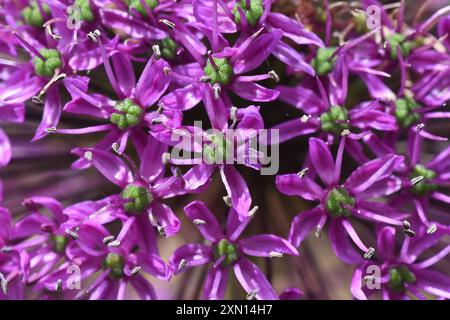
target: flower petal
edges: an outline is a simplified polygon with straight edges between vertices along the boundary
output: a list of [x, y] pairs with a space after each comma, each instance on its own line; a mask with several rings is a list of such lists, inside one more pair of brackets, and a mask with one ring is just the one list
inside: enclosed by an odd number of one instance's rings
[[243, 217], [249, 216], [248, 215], [252, 200], [247, 185], [245, 181], [238, 171], [231, 165], [224, 165], [221, 171], [220, 171], [223, 182], [229, 196], [230, 196], [233, 208]]
[[187, 205], [184, 210], [189, 219], [194, 222], [205, 239], [214, 242], [224, 237], [223, 233], [218, 222], [216, 218], [202, 201], [194, 201]]
[[270, 257], [272, 253], [278, 253], [292, 255], [298, 255], [297, 250], [286, 240], [280, 237], [270, 234], [261, 234], [259, 235], [253, 236], [240, 240], [239, 243], [241, 250], [246, 254], [254, 256], [265, 257]]
[[162, 95], [163, 95], [170, 83], [171, 79], [165, 72], [165, 68], [170, 68], [169, 64], [165, 60], [161, 59], [154, 61], [150, 59], [144, 69], [137, 83], [136, 88], [135, 95], [140, 104], [143, 108], [147, 108], [155, 104]]
[[170, 258], [169, 262], [174, 274], [177, 274], [184, 271], [188, 268], [197, 266], [202, 265], [211, 261], [212, 255], [212, 251], [210, 246], [202, 244], [186, 244], [176, 249]]
[[278, 190], [284, 194], [289, 195], [293, 195], [298, 196], [304, 199], [313, 201], [314, 200], [320, 200], [323, 198], [325, 191], [318, 185], [314, 181], [307, 177], [300, 178], [297, 174], [288, 174], [284, 175], [278, 175], [276, 178], [276, 185]]
[[260, 102], [265, 102], [272, 101], [277, 99], [280, 93], [276, 90], [268, 89], [258, 84], [251, 82], [236, 82], [231, 85], [231, 89], [238, 95], [244, 99], [251, 101]]
[[318, 208], [313, 208], [315, 209], [308, 210], [300, 213], [293, 219], [289, 235], [289, 240], [295, 247], [299, 247], [303, 241], [313, 230], [317, 228], [321, 219], [324, 214], [323, 210]]
[[204, 291], [203, 296], [204, 294], [205, 299], [214, 300], [221, 300], [224, 298], [225, 292], [228, 282], [229, 273], [229, 269], [223, 267], [219, 264], [218, 266], [213, 266], [208, 272], [204, 287]]
[[362, 262], [363, 258], [359, 251], [356, 250], [345, 228], [342, 223], [342, 219], [338, 218], [334, 218], [331, 222], [329, 230], [329, 236], [331, 241], [332, 247], [335, 253], [340, 259], [346, 263], [351, 264], [358, 264]]
[[334, 161], [328, 146], [321, 140], [317, 138], [309, 138], [309, 154], [311, 158], [315, 170], [320, 177], [324, 184], [329, 185], [333, 183], [334, 177], [335, 166]]

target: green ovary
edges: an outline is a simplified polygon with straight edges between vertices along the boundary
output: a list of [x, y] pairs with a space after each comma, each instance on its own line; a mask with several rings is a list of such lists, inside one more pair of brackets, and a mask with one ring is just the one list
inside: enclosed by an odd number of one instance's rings
[[321, 126], [322, 130], [335, 133], [340, 133], [344, 130], [349, 128], [349, 124], [347, 123], [348, 119], [348, 111], [344, 108], [340, 106], [336, 105], [332, 106], [328, 112], [322, 114], [320, 118]]
[[420, 107], [413, 98], [407, 97], [400, 99], [396, 100], [395, 105], [395, 114], [397, 121], [398, 125], [403, 128], [406, 128], [419, 121], [421, 116], [414, 110]]
[[[80, 9], [79, 14], [80, 14], [79, 18], [84, 21], [90, 22], [94, 21], [94, 15], [90, 7], [89, 0], [75, 0], [75, 6], [76, 6]], [[74, 11], [71, 15], [72, 18], [76, 17], [78, 11]]]
[[55, 235], [50, 237], [51, 241], [53, 244], [53, 251], [60, 254], [64, 253], [66, 247], [69, 241], [70, 240], [66, 237], [62, 235]]
[[131, 200], [125, 204], [124, 203], [124, 208], [127, 213], [140, 213], [146, 209], [150, 204], [152, 200], [152, 197], [148, 189], [142, 186], [137, 185], [133, 184], [130, 184], [122, 191], [121, 196], [124, 199]]
[[[142, 4], [140, 0], [132, 0], [130, 1], [129, 2], [129, 9], [135, 8], [133, 9], [135, 9], [143, 16], [147, 17], [148, 15], [146, 11], [146, 9]], [[157, 6], [159, 5], [158, 0], [145, 0], [146, 5], [151, 9], [153, 9]]]
[[414, 46], [414, 43], [410, 41], [405, 41], [405, 36], [397, 33], [394, 33], [387, 36], [386, 39], [390, 46], [391, 50], [390, 54], [392, 59], [397, 59], [397, 49], [400, 48], [400, 51], [403, 57], [407, 57]]
[[218, 83], [222, 85], [226, 85], [230, 83], [234, 75], [234, 71], [232, 67], [228, 62], [226, 58], [213, 58], [213, 60], [217, 68], [217, 69], [212, 65], [210, 60], [208, 58], [207, 64], [204, 70], [205, 75], [209, 77], [212, 84]]
[[122, 130], [128, 129], [128, 128], [136, 125], [140, 123], [143, 112], [142, 108], [134, 103], [131, 99], [126, 99], [118, 103], [113, 107], [119, 112], [111, 114], [110, 121], [118, 126]]
[[110, 270], [109, 275], [112, 279], [118, 279], [122, 278], [124, 274], [123, 269], [125, 264], [124, 261], [123, 257], [117, 254], [111, 252], [111, 253], [108, 254], [103, 262], [103, 267], [104, 269], [108, 269]]
[[162, 40], [158, 42], [160, 49], [162, 57], [166, 59], [174, 59], [176, 56], [177, 49], [177, 45], [175, 41], [174, 41], [169, 37], [167, 37]]
[[330, 48], [319, 48], [317, 52], [316, 56], [311, 62], [311, 66], [313, 67], [317, 74], [322, 76], [327, 74], [332, 71], [334, 66], [336, 62], [336, 57], [332, 58], [334, 51], [335, 53], [336, 48], [332, 47], [328, 47]]
[[327, 197], [325, 206], [327, 211], [332, 217], [349, 216], [351, 215], [351, 212], [347, 209], [343, 207], [345, 205], [354, 206], [355, 202], [355, 199], [349, 195], [347, 191], [343, 188], [338, 187], [333, 189], [329, 192]]
[[225, 257], [221, 264], [224, 266], [229, 266], [235, 262], [238, 258], [238, 254], [236, 246], [227, 240], [225, 239], [221, 239], [216, 245], [213, 249], [214, 256], [216, 260], [223, 256]]
[[412, 283], [416, 282], [416, 278], [414, 274], [405, 266], [401, 266], [399, 267], [390, 269], [389, 272], [390, 280], [389, 278], [388, 286], [393, 290], [397, 292], [401, 292], [405, 290], [405, 284]]
[[204, 156], [208, 163], [212, 164], [213, 163], [219, 164], [225, 162], [227, 158], [228, 154], [227, 148], [229, 147], [228, 142], [221, 134], [211, 135], [210, 139], [212, 142], [211, 144], [207, 145], [203, 148], [203, 152]]
[[[37, 3], [34, 1], [30, 4], [31, 5], [24, 8], [21, 13], [23, 18], [24, 18], [26, 24], [36, 27], [42, 27], [42, 26], [44, 22], [44, 18], [39, 8]], [[43, 3], [41, 5], [43, 10], [45, 14], [50, 15], [50, 10], [47, 4]]]
[[43, 56], [44, 60], [39, 57], [35, 57], [33, 61], [34, 68], [36, 73], [41, 76], [46, 77], [52, 77], [54, 74], [56, 69], [62, 66], [60, 55], [58, 51], [54, 49], [42, 49], [38, 52]]
[[262, 0], [250, 0], [249, 6], [247, 8], [247, 0], [242, 0], [234, 6], [233, 11], [235, 22], [239, 24], [241, 23], [241, 15], [238, 8], [241, 8], [243, 13], [245, 14], [246, 20], [249, 25], [253, 26], [257, 25], [264, 11]]
[[436, 177], [436, 173], [422, 165], [419, 164], [414, 167], [413, 173], [411, 174], [411, 178], [415, 178], [421, 176], [425, 177], [424, 178], [423, 180], [419, 182], [412, 186], [412, 192], [418, 195], [426, 195], [428, 192], [433, 191], [437, 189], [437, 185], [430, 183], [427, 182], [427, 180], [432, 179]]

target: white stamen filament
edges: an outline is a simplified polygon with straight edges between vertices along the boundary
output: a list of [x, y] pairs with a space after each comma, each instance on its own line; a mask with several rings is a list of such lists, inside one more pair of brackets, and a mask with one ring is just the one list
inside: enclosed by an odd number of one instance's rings
[[131, 275], [136, 275], [141, 269], [142, 271], [142, 267], [140, 266], [137, 266], [133, 267], [130, 271]]
[[178, 266], [178, 270], [180, 270], [184, 269], [187, 265], [187, 261], [184, 259], [182, 259], [179, 264]]
[[416, 177], [410, 180], [412, 185], [414, 186], [415, 185], [424, 180], [424, 176], [420, 176]]
[[437, 231], [437, 227], [436, 224], [431, 224], [427, 229], [426, 233], [428, 234], [432, 234]]
[[192, 222], [197, 226], [198, 226], [206, 224], [206, 222], [204, 220], [200, 219], [196, 219]]
[[253, 217], [259, 208], [258, 206], [254, 206], [248, 213], [249, 218], [250, 217]]
[[270, 251], [272, 252], [269, 252], [269, 257], [272, 258], [278, 257], [279, 258], [283, 257], [283, 254], [279, 252], [274, 251]]
[[303, 169], [296, 174], [301, 178], [303, 178], [309, 170], [309, 168], [307, 167]]
[[72, 237], [75, 240], [77, 240], [79, 237], [77, 233], [73, 231], [68, 228], [66, 228], [65, 231], [65, 233]]

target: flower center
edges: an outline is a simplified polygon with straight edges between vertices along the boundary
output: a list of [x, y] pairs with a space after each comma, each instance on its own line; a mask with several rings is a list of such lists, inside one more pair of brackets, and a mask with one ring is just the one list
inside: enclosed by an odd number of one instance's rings
[[243, 13], [245, 14], [246, 20], [249, 25], [253, 26], [257, 25], [264, 11], [262, 0], [241, 0], [240, 3], [235, 4], [233, 11], [235, 22], [239, 24], [241, 23], [241, 15], [238, 8], [241, 8]]
[[121, 194], [122, 199], [131, 200], [125, 204], [124, 203], [124, 208], [126, 212], [131, 213], [140, 213], [148, 207], [152, 200], [152, 196], [147, 188], [133, 184], [128, 184]]
[[177, 49], [177, 45], [175, 41], [174, 41], [169, 37], [167, 37], [158, 42], [160, 49], [162, 57], [166, 59], [174, 59], [176, 56]]
[[329, 48], [323, 47], [325, 48], [319, 48], [317, 52], [316, 56], [311, 62], [311, 66], [313, 67], [317, 74], [322, 76], [327, 74], [332, 71], [333, 68], [336, 62], [336, 57], [331, 58], [336, 49], [335, 47], [327, 47]]
[[69, 241], [70, 240], [66, 237], [62, 235], [52, 235], [50, 239], [53, 244], [53, 251], [60, 254], [64, 253], [66, 247]]
[[388, 284], [389, 287], [393, 290], [399, 292], [401, 292], [405, 290], [405, 284], [410, 283], [416, 282], [416, 278], [414, 274], [405, 266], [401, 266], [396, 268], [391, 268], [389, 271], [390, 278]]
[[[23, 18], [24, 18], [26, 24], [36, 27], [42, 27], [43, 23], [44, 23], [44, 19], [40, 10], [36, 2], [34, 1], [30, 4], [31, 5], [24, 8], [21, 13]], [[42, 8], [45, 13], [45, 14], [50, 15], [50, 10], [47, 4], [43, 3], [42, 4]]]
[[340, 133], [344, 130], [349, 128], [349, 124], [347, 123], [348, 119], [348, 111], [344, 108], [340, 106], [336, 105], [331, 107], [329, 111], [322, 114], [320, 118], [321, 126], [322, 130], [335, 133]]
[[222, 265], [225, 266], [229, 266], [235, 262], [238, 258], [238, 254], [236, 246], [227, 240], [225, 239], [221, 239], [213, 249], [215, 260], [219, 259], [220, 257], [225, 256], [224, 260], [222, 261]]
[[[146, 11], [146, 8], [142, 5], [141, 0], [130, 0], [129, 3], [129, 8], [130, 10], [133, 8], [137, 10], [141, 15], [147, 17], [148, 15]], [[159, 5], [158, 0], [145, 0], [146, 5], [151, 9], [153, 9], [157, 6]]]
[[412, 186], [412, 192], [418, 195], [424, 195], [431, 191], [433, 191], [437, 189], [437, 185], [431, 183], [427, 183], [427, 180], [432, 179], [436, 177], [436, 172], [433, 171], [420, 164], [417, 164], [414, 168], [412, 174], [411, 173], [411, 178], [415, 178], [421, 176], [423, 177], [423, 179]]
[[124, 260], [122, 256], [111, 252], [110, 251], [103, 262], [103, 265], [104, 269], [108, 269], [110, 270], [109, 274], [112, 279], [119, 279], [123, 277]]
[[204, 147], [203, 150], [204, 157], [207, 162], [211, 164], [216, 163], [224, 163], [227, 158], [228, 154], [228, 148], [229, 144], [227, 140], [220, 134], [215, 134], [208, 137], [212, 142]]
[[348, 205], [353, 206], [355, 203], [355, 199], [349, 195], [349, 194], [344, 188], [338, 187], [331, 190], [328, 195], [326, 199], [326, 203], [325, 205], [328, 212], [332, 217], [349, 216], [352, 214], [347, 208], [344, 208], [344, 205]]
[[207, 64], [204, 70], [205, 75], [209, 78], [212, 84], [218, 83], [222, 85], [226, 85], [230, 83], [234, 75], [234, 71], [232, 67], [226, 58], [213, 58], [207, 60]]
[[90, 7], [89, 0], [75, 0], [75, 1], [74, 5], [78, 7], [79, 9], [79, 17], [77, 11], [72, 11], [71, 15], [69, 16], [72, 18], [79, 18], [84, 21], [90, 22], [94, 21], [94, 15]]
[[420, 115], [414, 110], [420, 107], [413, 99], [409, 97], [405, 97], [404, 99], [397, 99], [395, 103], [396, 105], [395, 110], [395, 114], [398, 124], [403, 128], [407, 128], [412, 124], [420, 120]]
[[122, 131], [128, 128], [136, 125], [140, 122], [143, 111], [141, 107], [133, 103], [132, 99], [126, 99], [119, 102], [113, 107], [119, 112], [111, 114], [110, 121], [118, 126]]
[[405, 36], [401, 34], [396, 33], [392, 33], [386, 37], [386, 39], [390, 46], [391, 50], [390, 54], [392, 59], [397, 59], [397, 48], [400, 48], [400, 51], [403, 57], [404, 57], [408, 56], [410, 52], [414, 45], [413, 42], [409, 41], [405, 41]]
[[33, 61], [34, 68], [36, 73], [41, 76], [46, 77], [52, 77], [54, 74], [56, 69], [62, 66], [60, 55], [58, 51], [54, 49], [42, 49], [38, 52], [43, 56], [44, 60], [39, 57], [35, 57]]

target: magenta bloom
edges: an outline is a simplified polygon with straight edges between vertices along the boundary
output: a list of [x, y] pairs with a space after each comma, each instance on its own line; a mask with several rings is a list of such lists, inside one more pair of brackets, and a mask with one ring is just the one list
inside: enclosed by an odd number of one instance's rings
[[257, 299], [271, 300], [279, 298], [264, 275], [258, 267], [243, 255], [262, 257], [281, 257], [286, 254], [291, 255], [298, 255], [297, 250], [287, 241], [277, 236], [269, 234], [262, 234], [243, 239], [238, 239], [241, 233], [252, 219], [251, 215], [241, 222], [236, 210], [231, 209], [228, 215], [226, 233], [222, 232], [219, 223], [203, 202], [195, 201], [184, 208], [185, 212], [189, 219], [196, 225], [203, 236], [210, 244], [187, 244], [182, 246], [175, 251], [170, 259], [170, 264], [175, 274], [179, 273], [191, 267], [213, 262], [212, 268], [208, 272], [204, 287], [204, 297], [208, 299], [223, 299], [227, 285], [229, 272], [231, 268], [244, 289], [248, 294], [253, 293]]
[[360, 239], [349, 221], [351, 217], [398, 226], [402, 225], [401, 219], [402, 214], [382, 203], [369, 201], [369, 199], [391, 194], [400, 188], [399, 184], [395, 185], [391, 181], [393, 171], [403, 163], [403, 157], [392, 154], [368, 162], [356, 169], [347, 179], [345, 183], [340, 184], [342, 159], [346, 138], [342, 137], [335, 162], [328, 147], [323, 141], [316, 138], [309, 138], [309, 157], [313, 173], [319, 176], [324, 186], [324, 189], [310, 178], [301, 174], [290, 174], [277, 176], [276, 183], [280, 192], [289, 195], [295, 195], [307, 200], [320, 202], [315, 208], [301, 213], [294, 218], [290, 232], [289, 239], [297, 248], [313, 230], [321, 231], [328, 219], [331, 219], [329, 234], [332, 246], [337, 256], [346, 262], [352, 261], [353, 257], [349, 255], [348, 248], [352, 246], [352, 241], [365, 255], [369, 250]]
[[[430, 269], [434, 265], [445, 258], [450, 252], [450, 245], [446, 245], [438, 252], [424, 260], [419, 258], [424, 252], [435, 246], [449, 234], [441, 231], [430, 234], [425, 233], [426, 228], [421, 227], [414, 238], [405, 237], [399, 251], [396, 247], [396, 233], [394, 228], [386, 226], [379, 229], [377, 235], [377, 251], [375, 262], [352, 261], [360, 265], [354, 270], [351, 286], [352, 293], [355, 298], [363, 300], [379, 292], [384, 300], [410, 299], [410, 295], [422, 300], [426, 299], [423, 292], [444, 299], [450, 299], [450, 277], [440, 272]], [[367, 283], [366, 287], [361, 285]]]

